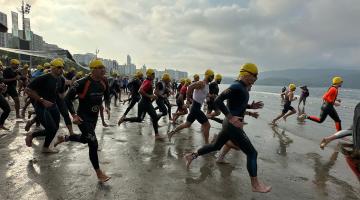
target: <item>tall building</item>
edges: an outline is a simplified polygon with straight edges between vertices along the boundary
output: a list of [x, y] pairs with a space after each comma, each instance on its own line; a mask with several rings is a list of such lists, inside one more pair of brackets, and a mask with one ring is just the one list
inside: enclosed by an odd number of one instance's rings
[[[7, 33], [0, 32], [0, 47], [5, 47], [9, 46], [7, 44]], [[0, 23], [6, 27], [7, 27], [7, 15], [1, 12], [0, 13]]]
[[45, 43], [42, 36], [40, 36], [32, 32], [31, 33], [31, 50], [38, 51], [42, 51], [44, 49], [44, 45]]
[[127, 65], [129, 66], [131, 63], [131, 59], [130, 55], [127, 55]]

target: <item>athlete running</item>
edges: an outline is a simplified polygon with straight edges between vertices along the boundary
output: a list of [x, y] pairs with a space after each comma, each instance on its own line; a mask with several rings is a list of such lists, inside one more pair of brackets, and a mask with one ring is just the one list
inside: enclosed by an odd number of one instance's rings
[[335, 106], [340, 106], [341, 100], [337, 98], [339, 90], [343, 83], [343, 81], [341, 77], [334, 77], [332, 80], [332, 85], [328, 90], [323, 96], [323, 103], [321, 109], [320, 117], [319, 118], [314, 116], [308, 116], [307, 114], [303, 114], [298, 118], [302, 120], [307, 119], [309, 119], [314, 122], [321, 123], [325, 120], [328, 115], [334, 120], [336, 130], [339, 131], [342, 129], [341, 126], [341, 121], [334, 107]]
[[296, 89], [296, 85], [292, 83], [293, 84], [289, 84], [288, 89], [289, 90], [285, 92], [284, 101], [284, 107], [281, 114], [276, 117], [276, 118], [272, 120], [271, 125], [276, 125], [277, 120], [278, 120], [281, 118], [283, 118], [285, 122], [287, 118], [288, 117], [296, 113], [296, 110], [291, 106], [291, 102], [297, 100], [297, 97], [294, 97], [294, 93]]
[[[98, 157], [98, 142], [96, 136], [95, 130], [98, 119], [99, 111], [103, 101], [103, 96], [105, 103], [105, 109], [108, 114], [110, 111], [110, 100], [109, 87], [104, 75], [106, 74], [105, 67], [101, 60], [95, 59], [90, 62], [89, 66], [91, 71], [90, 75], [75, 82], [73, 86], [69, 91], [65, 99], [69, 110], [72, 115], [74, 124], [77, 124], [81, 132], [81, 135], [75, 134], [59, 138], [58, 144], [64, 141], [70, 141], [79, 142], [84, 144], [88, 144], [89, 150], [89, 158], [100, 182], [105, 182], [112, 178], [108, 176], [100, 169]], [[76, 113], [72, 102], [77, 96], [79, 97], [79, 105]]]
[[[205, 145], [195, 152], [187, 154], [184, 156], [187, 168], [189, 168], [191, 162], [199, 156], [207, 154], [214, 151], [220, 150], [222, 146], [226, 144], [230, 140], [246, 154], [247, 158], [247, 169], [251, 179], [252, 191], [265, 193], [271, 191], [271, 186], [267, 186], [258, 180], [257, 175], [257, 153], [243, 129], [243, 123], [242, 119], [247, 108], [255, 109], [263, 106], [262, 102], [258, 102], [248, 105], [249, 95], [247, 87], [254, 84], [257, 79], [258, 72], [257, 65], [250, 63], [246, 63], [241, 67], [239, 79], [219, 95], [215, 101], [216, 104], [226, 117], [224, 121], [222, 129], [217, 138], [215, 143]], [[224, 103], [226, 99], [228, 103], [226, 107]]]
[[61, 58], [57, 58], [51, 61], [51, 72], [47, 74], [38, 77], [31, 81], [27, 88], [25, 90], [29, 97], [33, 99], [35, 111], [38, 119], [45, 129], [31, 133], [28, 133], [25, 140], [27, 146], [30, 147], [32, 146], [32, 141], [34, 137], [45, 136], [45, 140], [42, 151], [44, 153], [58, 153], [58, 149], [50, 149], [49, 146], [55, 136], [57, 131], [59, 128], [60, 117], [60, 113], [56, 102], [58, 95], [65, 92], [63, 79], [60, 78], [63, 72], [64, 66], [64, 62]]
[[138, 104], [138, 113], [136, 117], [128, 118], [124, 117], [126, 118], [121, 117], [118, 122], [118, 125], [125, 121], [141, 123], [144, 118], [147, 112], [149, 114], [152, 122], [155, 134], [155, 139], [158, 140], [163, 140], [163, 137], [159, 134], [158, 129], [158, 121], [160, 118], [156, 113], [156, 112], [152, 104], [152, 101], [157, 99], [157, 96], [153, 94], [153, 90], [152, 81], [153, 81], [155, 77], [155, 73], [153, 69], [148, 69], [146, 72], [147, 78], [143, 82], [139, 90], [140, 96], [141, 94], [141, 99], [139, 103]]
[[12, 97], [13, 100], [15, 104], [16, 118], [21, 118], [19, 110], [20, 110], [20, 106], [19, 95], [16, 88], [17, 86], [17, 80], [18, 80], [22, 77], [18, 74], [17, 70], [20, 64], [20, 61], [16, 59], [11, 59], [10, 63], [10, 67], [7, 67], [3, 72], [3, 81], [7, 86], [6, 94]]
[[181, 130], [185, 128], [189, 128], [196, 119], [201, 125], [201, 128], [205, 142], [205, 144], [209, 144], [209, 131], [211, 126], [206, 115], [202, 112], [201, 108], [209, 92], [209, 84], [214, 78], [214, 73], [211, 69], [206, 70], [204, 80], [195, 82], [189, 86], [186, 93], [187, 102], [188, 106], [192, 101], [191, 109], [190, 107], [190, 112], [187, 117], [186, 122], [180, 125], [173, 130], [168, 133], [168, 138], [170, 142], [172, 137], [172, 136], [177, 133]]

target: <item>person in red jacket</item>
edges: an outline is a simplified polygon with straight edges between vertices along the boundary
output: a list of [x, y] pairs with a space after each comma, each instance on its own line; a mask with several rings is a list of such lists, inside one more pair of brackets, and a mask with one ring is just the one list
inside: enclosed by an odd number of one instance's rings
[[334, 77], [332, 80], [332, 85], [329, 89], [323, 96], [323, 103], [321, 109], [320, 117], [319, 118], [315, 116], [309, 116], [305, 114], [303, 114], [298, 117], [302, 120], [307, 119], [314, 121], [318, 123], [322, 123], [326, 118], [329, 115], [335, 122], [335, 126], [337, 131], [339, 131], [342, 129], [341, 126], [341, 121], [334, 107], [335, 106], [339, 106], [342, 100], [338, 99], [337, 100], [338, 92], [339, 88], [343, 85], [343, 81], [341, 77]]

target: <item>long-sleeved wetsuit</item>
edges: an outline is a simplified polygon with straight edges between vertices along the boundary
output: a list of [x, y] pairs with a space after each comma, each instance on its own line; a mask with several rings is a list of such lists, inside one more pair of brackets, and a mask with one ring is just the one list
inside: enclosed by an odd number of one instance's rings
[[[246, 154], [247, 158], [247, 168], [248, 172], [251, 177], [257, 177], [257, 152], [250, 141], [246, 134], [242, 128], [238, 128], [232, 125], [226, 118], [223, 123], [222, 129], [217, 138], [216, 142], [212, 144], [205, 145], [197, 151], [198, 155], [203, 155], [215, 151], [220, 150], [225, 143], [230, 140], [237, 146]], [[245, 112], [248, 107], [249, 94], [247, 89], [245, 83], [241, 81], [235, 81], [229, 88], [224, 91], [216, 98], [215, 103], [220, 110], [226, 117], [229, 113], [233, 116], [244, 117]], [[227, 106], [225, 106], [223, 100], [227, 100]]]
[[110, 100], [109, 89], [107, 81], [96, 81], [94, 80], [89, 76], [79, 80], [75, 82], [73, 86], [69, 91], [65, 99], [67, 105], [70, 113], [73, 115], [75, 114], [75, 110], [72, 102], [78, 94], [79, 98], [79, 105], [77, 110], [77, 114], [83, 121], [78, 126], [82, 134], [81, 135], [75, 134], [69, 136], [67, 140], [88, 144], [89, 148], [89, 157], [94, 169], [99, 169], [99, 164], [97, 151], [98, 149], [98, 142], [96, 137], [95, 130], [100, 108], [102, 106], [103, 98], [104, 97], [105, 104], [107, 108], [110, 108]]

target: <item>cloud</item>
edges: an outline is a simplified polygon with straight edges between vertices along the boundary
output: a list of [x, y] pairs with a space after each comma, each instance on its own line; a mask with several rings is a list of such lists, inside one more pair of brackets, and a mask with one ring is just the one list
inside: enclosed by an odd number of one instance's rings
[[[134, 62], [139, 66], [146, 64], [153, 67], [164, 67], [168, 66], [188, 71], [192, 73], [203, 71], [210, 67], [216, 71], [226, 75], [237, 73], [240, 65], [244, 62], [256, 62], [263, 70], [308, 67], [326, 68], [330, 66], [339, 66], [347, 68], [357, 68], [360, 63], [359, 55], [360, 49], [360, 26], [357, 26], [357, 21], [360, 17], [360, 3], [356, 0], [311, 0], [307, 1], [297, 0], [240, 0], [203, 0], [199, 1], [181, 0], [152, 0], [126, 1], [106, 0], [101, 2], [80, 0], [76, 1], [66, 0], [51, 1], [39, 0], [33, 2], [31, 17], [33, 30], [43, 36], [45, 40], [59, 45], [75, 53], [93, 52], [95, 48], [100, 48], [100, 57], [117, 59], [121, 63], [125, 63], [125, 55], [130, 54], [133, 58]], [[0, 4], [5, 6], [4, 11], [8, 12], [17, 5], [12, 1], [0, 0]]]

